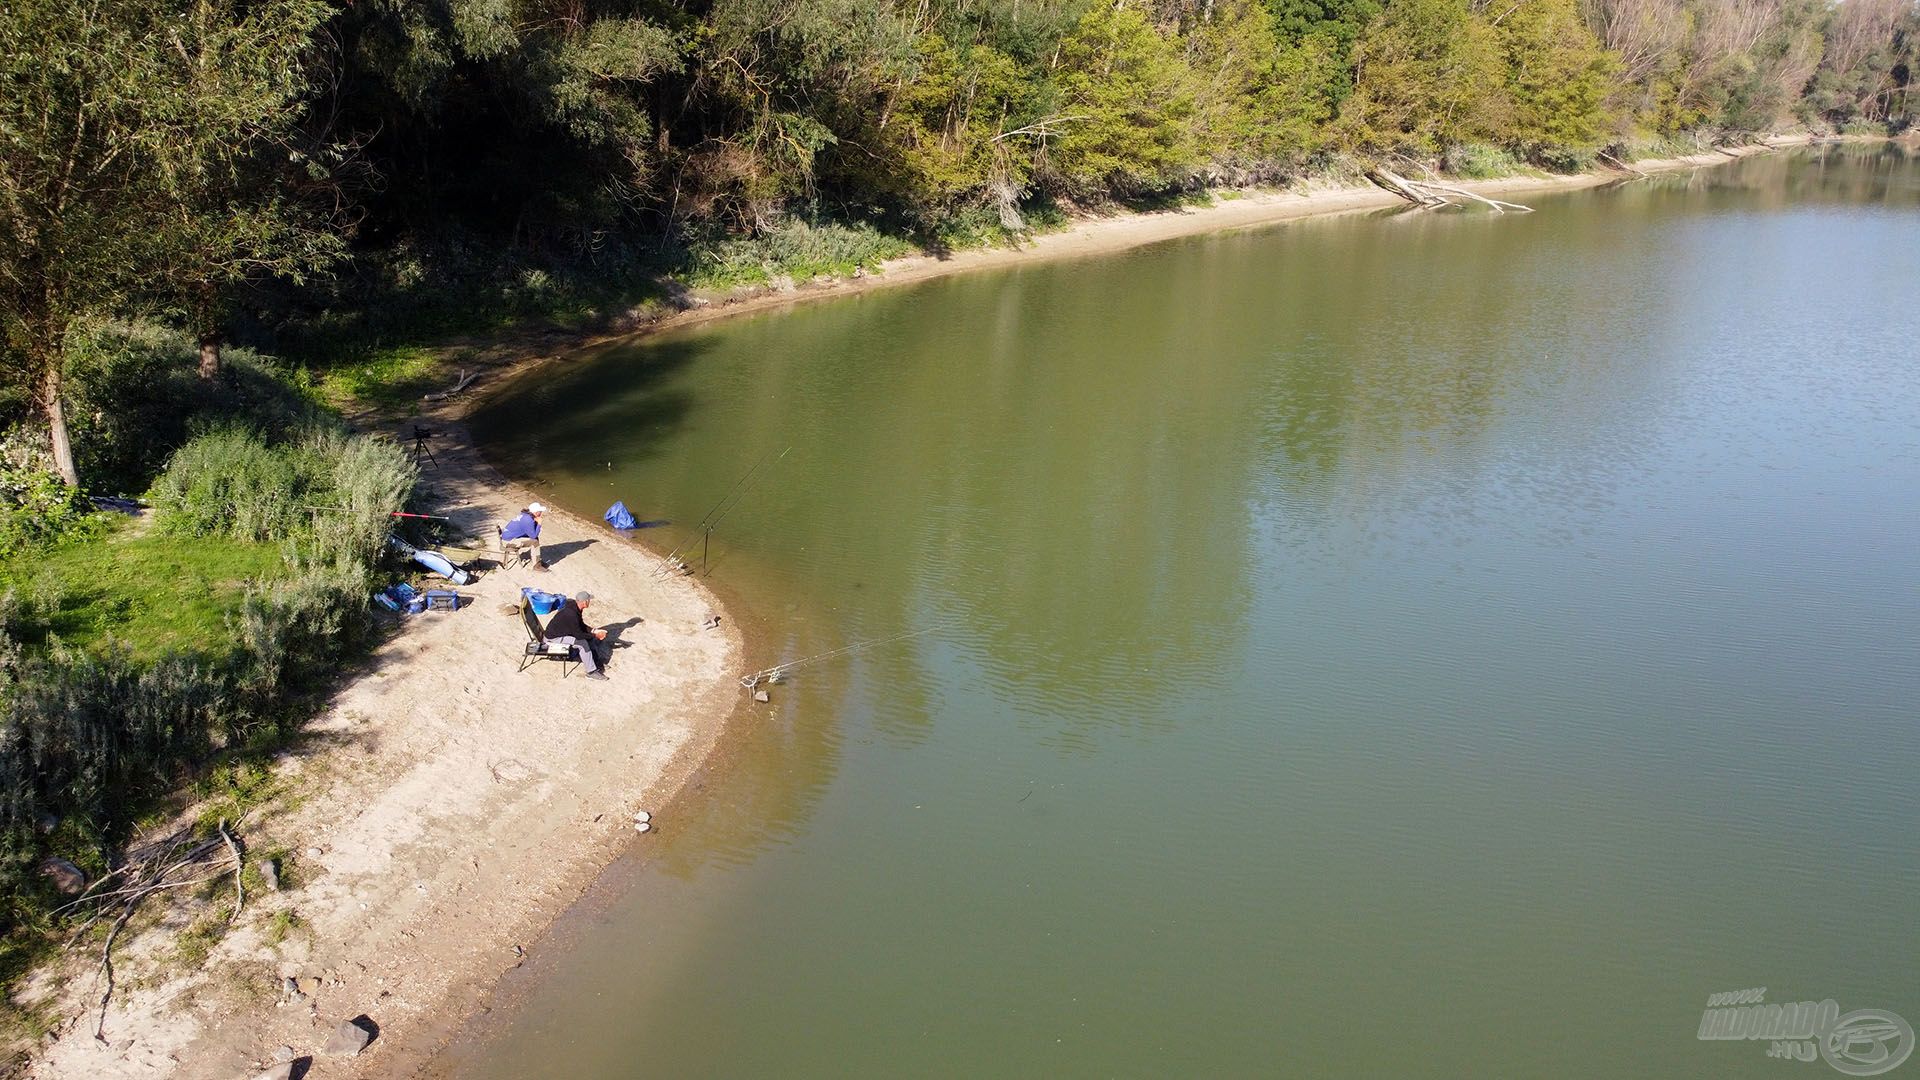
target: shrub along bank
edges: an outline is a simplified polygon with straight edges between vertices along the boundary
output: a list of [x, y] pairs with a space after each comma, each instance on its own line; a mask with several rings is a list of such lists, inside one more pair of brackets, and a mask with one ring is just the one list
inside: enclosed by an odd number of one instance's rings
[[264, 358], [241, 358], [215, 388], [171, 377], [165, 336], [134, 336], [102, 358], [81, 385], [110, 385], [127, 408], [82, 417], [75, 448], [152, 503], [151, 521], [133, 522], [55, 499], [65, 485], [17, 487], [28, 466], [0, 472], [0, 540], [12, 539], [0, 558], [0, 922], [8, 976], [32, 953], [60, 896], [41, 869], [49, 856], [70, 860], [92, 879], [111, 868], [140, 821], [209, 772], [259, 758], [292, 740], [335, 671], [365, 651], [376, 630], [367, 599], [393, 511], [405, 506], [417, 478], [413, 464], [398, 445], [348, 432]]

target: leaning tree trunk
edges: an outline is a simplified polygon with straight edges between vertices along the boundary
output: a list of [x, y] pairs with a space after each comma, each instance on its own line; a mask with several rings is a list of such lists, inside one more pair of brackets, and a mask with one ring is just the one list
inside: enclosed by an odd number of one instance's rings
[[79, 482], [74, 460], [61, 396], [62, 382], [60, 370], [56, 361], [46, 367], [41, 394], [41, 406], [48, 425], [56, 468], [63, 480], [70, 486], [77, 487]]
[[210, 380], [216, 377], [220, 371], [222, 337], [218, 331], [209, 331], [201, 334], [198, 340], [199, 349], [198, 376], [204, 380]]

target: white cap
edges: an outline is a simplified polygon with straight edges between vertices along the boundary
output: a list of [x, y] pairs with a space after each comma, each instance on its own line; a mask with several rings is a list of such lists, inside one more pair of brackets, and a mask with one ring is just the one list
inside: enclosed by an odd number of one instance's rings
[[529, 513], [538, 514], [544, 513], [546, 509], [540, 502], [532, 502], [525, 508]]

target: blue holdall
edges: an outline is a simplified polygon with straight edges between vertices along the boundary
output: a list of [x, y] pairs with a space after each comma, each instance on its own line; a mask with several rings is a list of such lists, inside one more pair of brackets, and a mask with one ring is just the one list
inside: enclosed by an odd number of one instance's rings
[[616, 501], [605, 513], [604, 518], [611, 527], [617, 530], [630, 530], [636, 528], [636, 520], [623, 501]]

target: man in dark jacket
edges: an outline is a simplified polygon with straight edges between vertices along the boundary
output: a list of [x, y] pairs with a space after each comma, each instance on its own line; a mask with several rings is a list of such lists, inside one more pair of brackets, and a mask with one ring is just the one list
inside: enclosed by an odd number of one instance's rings
[[546, 640], [572, 647], [586, 671], [588, 679], [604, 681], [607, 677], [602, 669], [608, 658], [609, 649], [605, 644], [606, 631], [594, 629], [584, 622], [583, 614], [592, 605], [592, 594], [583, 591], [563, 602], [550, 618], [544, 630]]

